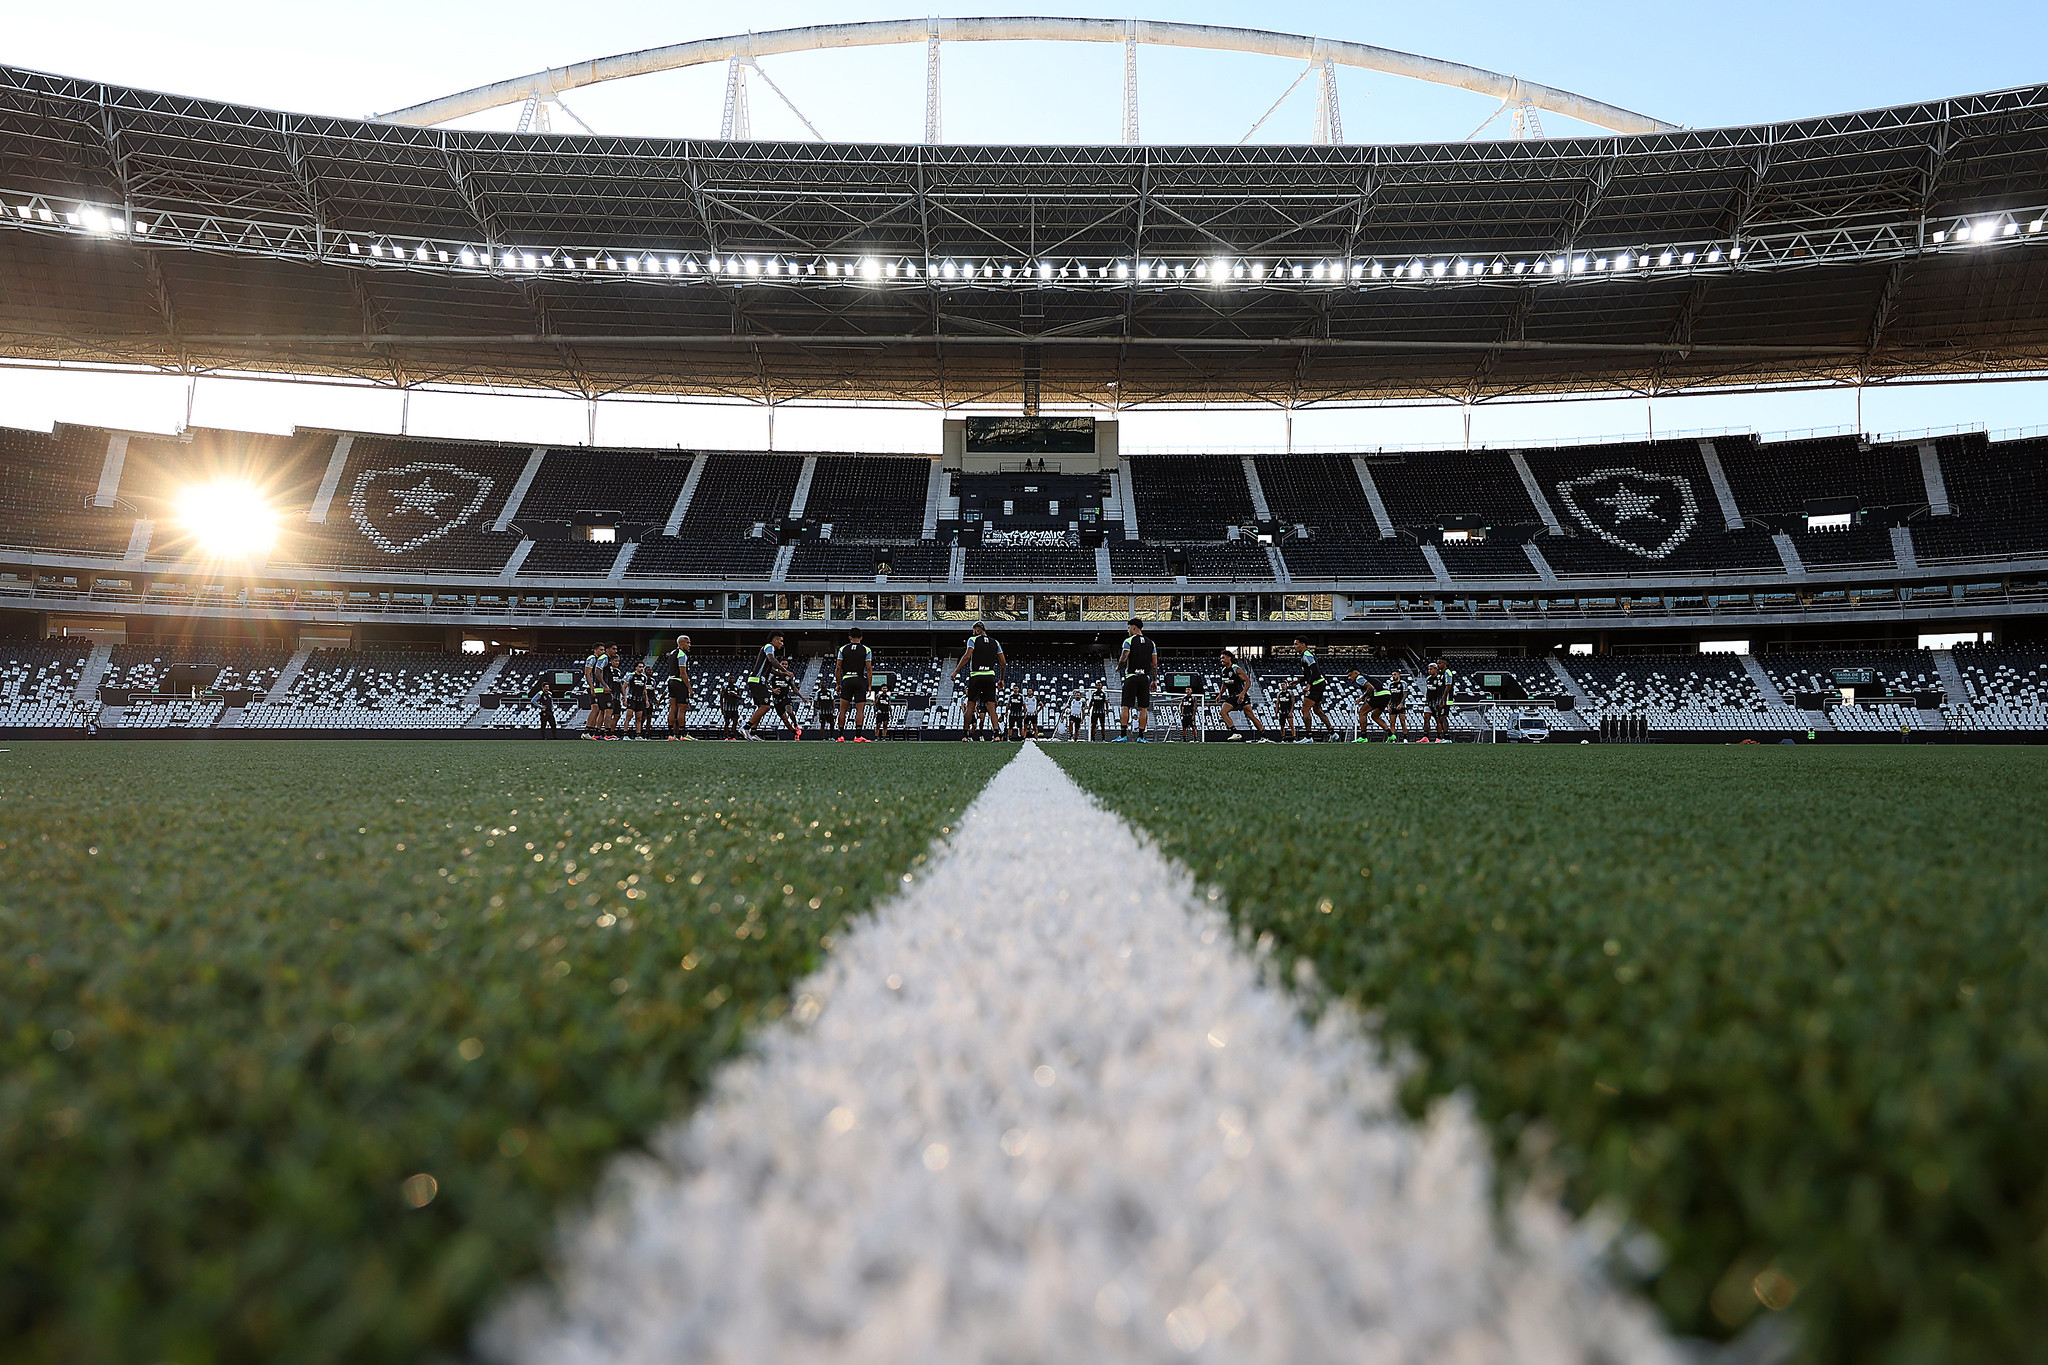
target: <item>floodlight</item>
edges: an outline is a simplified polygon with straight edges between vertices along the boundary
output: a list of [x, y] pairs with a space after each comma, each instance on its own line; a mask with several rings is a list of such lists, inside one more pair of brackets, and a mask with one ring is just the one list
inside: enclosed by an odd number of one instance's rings
[[[2007, 236], [2012, 236], [2017, 234], [2019, 225], [2015, 222], [2007, 222], [2002, 229], [2002, 235]], [[114, 222], [116, 231], [120, 230], [120, 220], [115, 218]]]
[[1945, 242], [1948, 235], [1946, 231], [1938, 230], [1932, 234], [1932, 241], [1937, 244], [1941, 244]]
[[1050, 280], [1053, 276], [1053, 268], [1050, 262], [1040, 261], [1037, 268], [1038, 278], [1042, 280]]
[[384, 254], [383, 248], [381, 243], [372, 242], [371, 247], [371, 253], [373, 257], [381, 259]]
[[448, 252], [444, 249], [438, 249], [437, 252], [438, 263], [445, 264], [449, 263], [450, 258]]
[[1370, 271], [1371, 278], [1378, 279], [1382, 277], [1382, 264], [1376, 261], [1371, 264]]
[[1230, 264], [1227, 260], [1219, 258], [1210, 263], [1210, 276], [1212, 281], [1220, 283], [1228, 279], [1230, 274]]
[[110, 231], [117, 234], [125, 232], [126, 228], [124, 220], [118, 216], [108, 218], [108, 226]]
[[868, 280], [880, 280], [882, 272], [880, 262], [872, 258], [866, 258], [861, 263], [861, 275]]
[[47, 207], [42, 207], [37, 210], [37, 215], [40, 221], [51, 224], [54, 220], [52, 213]]
[[145, 221], [138, 220], [133, 225], [136, 232], [140, 234], [148, 234], [151, 229], [151, 224]]
[[1740, 261], [1742, 254], [1742, 248], [1738, 245], [1730, 248], [1729, 257], [1731, 260]]
[[1128, 263], [1119, 262], [1116, 268], [1116, 277], [1120, 280], [1127, 280], [1130, 276], [1130, 269]]
[[1527, 263], [1522, 261], [1516, 261], [1513, 266], [1513, 273], [1518, 276], [1524, 273]]
[[1184, 263], [1176, 263], [1173, 268], [1173, 275], [1176, 280], [1184, 279], [1188, 270]]
[[669, 274], [678, 274], [682, 273], [682, 263], [679, 258], [671, 257], [667, 260], [666, 266]]
[[188, 487], [176, 499], [179, 521], [205, 554], [224, 559], [244, 559], [258, 556], [268, 551], [276, 539], [277, 516], [258, 489], [248, 483], [224, 480]]
[[1573, 261], [1571, 265], [1571, 273], [1585, 273], [1589, 267], [1589, 258], [1585, 257], [1580, 257]]
[[1673, 261], [1673, 252], [1666, 250], [1660, 254], [1658, 261], [1659, 266], [1667, 267], [1671, 265]]
[[1002, 268], [1002, 275], [1005, 280], [1011, 278], [1013, 271], [1013, 267], [1010, 263], [1005, 263]]
[[976, 275], [976, 265], [971, 262], [962, 263], [961, 270], [963, 279], [970, 280], [974, 279]]
[[1695, 253], [1691, 251], [1686, 251], [1682, 257], [1682, 264], [1686, 266], [1691, 266], [1695, 261]]
[[2031, 234], [2039, 234], [2043, 229], [2044, 223], [2044, 219], [2036, 219], [2028, 225], [2028, 232]]
[[1721, 258], [1721, 250], [1717, 247], [1709, 251], [1707, 258], [1708, 263], [1713, 264], [1718, 264]]
[[1437, 261], [1430, 268], [1431, 275], [1436, 278], [1441, 278], [1446, 274], [1447, 266], [1446, 262], [1441, 261]]

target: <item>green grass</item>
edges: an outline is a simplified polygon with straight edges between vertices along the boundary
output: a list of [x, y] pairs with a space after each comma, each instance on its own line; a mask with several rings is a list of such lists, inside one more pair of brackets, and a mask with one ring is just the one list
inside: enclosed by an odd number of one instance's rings
[[558, 1213], [588, 1191], [603, 1159], [684, 1107], [753, 1021], [781, 1012], [787, 986], [815, 964], [823, 938], [886, 891], [1010, 753], [991, 746], [861, 747], [240, 742], [15, 746], [0, 757], [0, 1359], [13, 1363], [418, 1361], [457, 1349], [478, 1306], [539, 1262]]
[[1228, 896], [1242, 929], [1312, 963], [1324, 984], [1368, 1009], [1390, 1040], [1415, 1053], [1408, 1101], [1468, 1089], [1512, 1167], [1560, 1172], [1576, 1207], [1615, 1200], [1662, 1241], [1669, 1259], [1647, 1288], [1680, 1331], [1723, 1337], [1787, 1303], [1807, 1360], [1877, 1365], [2037, 1362], [2048, 1356], [2048, 794], [2048, 750], [2025, 748], [1678, 747], [1154, 749], [1053, 749], [1070, 772]]

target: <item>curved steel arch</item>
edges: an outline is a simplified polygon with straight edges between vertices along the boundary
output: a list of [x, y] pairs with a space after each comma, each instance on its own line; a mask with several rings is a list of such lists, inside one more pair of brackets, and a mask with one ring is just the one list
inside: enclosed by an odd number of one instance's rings
[[1679, 126], [1573, 93], [1467, 65], [1360, 43], [1241, 28], [1158, 21], [1036, 17], [994, 17], [873, 21], [804, 27], [700, 40], [599, 58], [489, 84], [380, 115], [381, 121], [429, 127], [534, 97], [545, 98], [593, 84], [741, 58], [865, 46], [926, 43], [935, 33], [940, 42], [1041, 41], [1122, 43], [1133, 36], [1141, 44], [1251, 53], [1350, 66], [1458, 88], [1518, 102], [1619, 133], [1638, 134], [1676, 131]]

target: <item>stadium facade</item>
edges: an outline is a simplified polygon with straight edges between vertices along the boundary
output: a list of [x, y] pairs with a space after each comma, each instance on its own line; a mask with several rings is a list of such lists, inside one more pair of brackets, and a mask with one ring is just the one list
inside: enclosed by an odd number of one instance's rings
[[[753, 143], [467, 132], [276, 113], [0, 67], [0, 350], [27, 361], [556, 389], [589, 397], [639, 392], [1099, 413], [1106, 421], [949, 422], [945, 448], [925, 456], [551, 449], [315, 431], [278, 439], [196, 429], [174, 439], [83, 428], [5, 433], [0, 578], [22, 632], [283, 649], [262, 694], [283, 702], [314, 644], [567, 651], [598, 635], [640, 647], [684, 629], [717, 654], [777, 627], [818, 642], [850, 623], [926, 657], [980, 617], [1064, 660], [1099, 646], [1133, 613], [1162, 624], [1185, 664], [1226, 641], [1254, 651], [1302, 631], [1363, 661], [1447, 648], [1497, 652], [1504, 691], [1598, 714], [1604, 697], [1548, 652], [1585, 643], [1603, 660], [1736, 637], [1765, 648], [1908, 650], [1918, 633], [1986, 630], [2025, 650], [2048, 597], [2048, 506], [2039, 441], [1964, 434], [1883, 443], [1853, 436], [1766, 444], [1749, 435], [1552, 449], [1270, 456], [1125, 454], [1113, 413], [1136, 404], [1288, 404], [1891, 382], [2033, 372], [2048, 354], [2048, 86], [1753, 128], [1409, 147], [966, 147]], [[1908, 726], [2037, 706], [2032, 656], [1980, 696], [1955, 659], [1872, 673]], [[266, 557], [224, 563], [179, 529], [182, 490], [225, 477], [262, 486], [284, 530]], [[1808, 726], [1830, 679], [1730, 664], [1738, 714]], [[122, 661], [108, 653], [49, 674], [88, 702]], [[446, 708], [468, 725], [498, 680], [482, 663]], [[1648, 669], [1607, 709], [1655, 710]]]

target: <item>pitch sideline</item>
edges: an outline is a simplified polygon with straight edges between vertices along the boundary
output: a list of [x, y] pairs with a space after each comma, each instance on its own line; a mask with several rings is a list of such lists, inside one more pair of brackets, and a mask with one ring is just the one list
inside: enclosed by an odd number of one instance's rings
[[571, 1228], [560, 1251], [557, 1294], [530, 1290], [508, 1301], [479, 1334], [485, 1355], [512, 1365], [645, 1365], [676, 1360], [735, 1362], [1092, 1361], [1399, 1362], [1518, 1365], [1624, 1360], [1652, 1365], [1679, 1359], [1647, 1309], [1603, 1275], [1596, 1237], [1532, 1194], [1495, 1216], [1485, 1139], [1458, 1104], [1442, 1104], [1419, 1126], [1393, 1105], [1393, 1078], [1368, 1037], [1335, 1009], [1315, 1029], [1234, 940], [1220, 906], [1028, 743], [977, 797], [921, 875], [843, 936], [827, 966], [796, 989], [791, 1021], [768, 1028], [695, 1114], [657, 1135], [652, 1154], [620, 1158], [595, 1209]]

